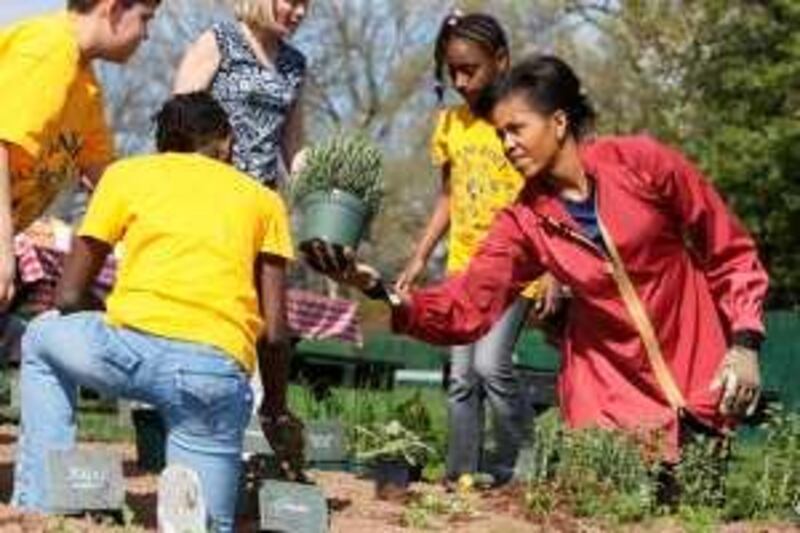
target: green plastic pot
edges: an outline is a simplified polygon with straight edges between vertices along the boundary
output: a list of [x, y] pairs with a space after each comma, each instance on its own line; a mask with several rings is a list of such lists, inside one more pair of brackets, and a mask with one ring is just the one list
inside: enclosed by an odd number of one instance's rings
[[299, 208], [302, 215], [300, 234], [300, 244], [316, 239], [329, 243], [346, 247], [357, 248], [368, 224], [369, 212], [365, 203], [353, 195], [337, 189], [329, 191], [316, 191], [303, 198], [299, 204]]

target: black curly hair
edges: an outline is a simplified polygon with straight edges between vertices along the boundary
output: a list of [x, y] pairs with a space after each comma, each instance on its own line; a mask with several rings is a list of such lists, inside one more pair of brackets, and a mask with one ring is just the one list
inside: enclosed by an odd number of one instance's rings
[[231, 135], [231, 128], [227, 114], [217, 101], [208, 93], [203, 91], [172, 96], [162, 107], [155, 117], [156, 127], [156, 145], [159, 152], [200, 152], [212, 142], [226, 138]]
[[561, 109], [567, 116], [569, 132], [576, 138], [581, 138], [590, 132], [594, 125], [596, 114], [582, 87], [581, 81], [573, 70], [566, 62], [555, 56], [549, 55], [533, 55], [520, 61], [485, 90], [477, 106], [477, 115], [487, 118], [500, 101], [512, 95], [521, 95], [532, 108], [544, 113], [552, 113]]

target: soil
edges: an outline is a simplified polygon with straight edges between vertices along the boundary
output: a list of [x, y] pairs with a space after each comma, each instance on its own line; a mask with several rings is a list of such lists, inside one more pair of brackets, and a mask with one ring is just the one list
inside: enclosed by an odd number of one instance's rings
[[[584, 532], [605, 531], [601, 527], [557, 513], [538, 523], [529, 518], [520, 504], [521, 496], [519, 489], [512, 488], [486, 493], [473, 492], [460, 496], [445, 493], [442, 487], [429, 484], [413, 484], [405, 501], [383, 501], [375, 499], [373, 482], [350, 473], [311, 471], [310, 476], [324, 490], [331, 509], [331, 531], [335, 533], [393, 533], [413, 530], [408, 520], [414, 520], [413, 503], [426, 497], [440, 507], [438, 511], [427, 510], [417, 514], [417, 530], [453, 531], [468, 533]], [[126, 503], [132, 513], [131, 523], [126, 527], [114, 524], [110, 517], [78, 518], [48, 517], [22, 513], [4, 503], [0, 503], [0, 532], [25, 532], [58, 531], [64, 532], [155, 531], [155, 517], [157, 476], [138, 470], [135, 461], [135, 448], [129, 444], [81, 444], [82, 448], [102, 447], [107, 450], [115, 450], [123, 456], [127, 490]], [[0, 502], [8, 502], [11, 496], [16, 429], [13, 425], [0, 426]], [[721, 529], [727, 533], [799, 531], [790, 524], [732, 524]], [[666, 520], [648, 526], [625, 528], [629, 531], [657, 531], [676, 532], [683, 531], [673, 522]], [[238, 529], [244, 532], [257, 531], [257, 522], [251, 512], [251, 517], [243, 516]], [[458, 507], [448, 504], [442, 509], [442, 502], [460, 502]]]

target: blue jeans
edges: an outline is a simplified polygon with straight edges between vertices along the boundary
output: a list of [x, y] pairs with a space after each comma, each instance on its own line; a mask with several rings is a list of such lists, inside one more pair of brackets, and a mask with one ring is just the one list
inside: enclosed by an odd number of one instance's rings
[[129, 329], [109, 326], [101, 313], [87, 312], [63, 316], [51, 315], [38, 318], [30, 324], [22, 342], [21, 391], [21, 424], [12, 503], [24, 509], [48, 511], [48, 499], [44, 464], [49, 451], [73, 449], [76, 439], [76, 403], [78, 386], [84, 386], [110, 397], [123, 397], [151, 404], [159, 410], [167, 425], [167, 464], [182, 464], [198, 472], [213, 529], [220, 532], [233, 531], [240, 475], [243, 434], [250, 417], [252, 397], [246, 374], [232, 358], [210, 346], [164, 338]]
[[[525, 430], [526, 412], [520, 386], [513, 364], [513, 350], [530, 306], [530, 300], [519, 298], [485, 336], [474, 344], [452, 347], [451, 352], [451, 368], [448, 395], [449, 424], [446, 469], [446, 478], [456, 480], [461, 474], [472, 474], [481, 470], [493, 474], [498, 482], [505, 482], [511, 479]], [[493, 461], [482, 461], [484, 427], [484, 400], [488, 401], [493, 414], [493, 429], [495, 444], [495, 456]]]

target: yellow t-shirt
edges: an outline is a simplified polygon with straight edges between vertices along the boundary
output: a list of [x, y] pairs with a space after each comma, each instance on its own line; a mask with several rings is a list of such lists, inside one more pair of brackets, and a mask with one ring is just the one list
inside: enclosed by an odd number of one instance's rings
[[9, 155], [13, 222], [16, 230], [22, 230], [43, 212], [60, 190], [88, 167], [107, 164], [113, 158], [113, 140], [105, 120], [102, 92], [90, 65], [82, 64], [71, 16], [65, 12], [23, 21], [0, 31], [0, 139], [9, 145]]
[[[516, 198], [524, 183], [524, 179], [514, 168], [505, 156], [502, 144], [493, 127], [485, 121], [474, 116], [466, 104], [444, 110], [440, 115], [431, 142], [432, 159], [436, 166], [450, 165], [450, 222], [447, 270], [450, 274], [463, 271], [485, 237], [498, 211], [512, 203]], [[538, 293], [536, 281], [522, 295], [533, 298]]]
[[123, 251], [115, 286], [107, 301], [107, 320], [114, 325], [125, 326], [165, 337], [211, 345], [222, 350], [237, 360], [250, 372], [254, 369], [256, 340], [262, 324], [254, 278], [254, 263], [261, 252], [292, 259], [293, 249], [285, 205], [277, 194], [226, 164], [200, 155], [168, 153], [130, 158], [111, 165], [101, 179], [91, 201], [79, 235], [92, 237], [111, 244], [121, 242]]

